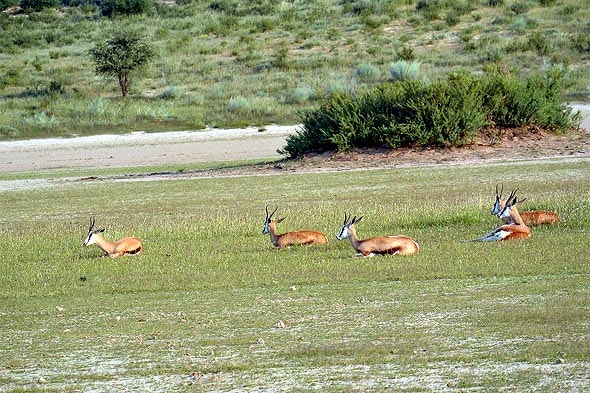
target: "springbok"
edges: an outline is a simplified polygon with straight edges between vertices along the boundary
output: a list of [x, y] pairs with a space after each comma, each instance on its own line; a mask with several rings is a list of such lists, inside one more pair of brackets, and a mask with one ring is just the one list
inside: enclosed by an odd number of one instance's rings
[[[527, 226], [548, 225], [559, 224], [559, 218], [556, 212], [540, 210], [534, 211], [526, 211], [519, 214], [522, 220]], [[503, 183], [502, 183], [500, 192], [498, 192], [498, 185], [496, 185], [496, 199], [490, 214], [498, 216], [505, 205], [506, 201], [502, 200], [503, 187]], [[504, 223], [508, 223], [509, 217], [502, 220]]]
[[356, 216], [349, 220], [349, 216], [345, 213], [344, 221], [341, 229], [337, 236], [337, 240], [349, 239], [358, 256], [371, 257], [375, 255], [391, 254], [394, 255], [398, 254], [403, 255], [413, 255], [419, 252], [419, 244], [411, 238], [403, 235], [385, 236], [375, 237], [363, 240], [359, 240], [356, 234], [355, 225], [361, 221], [363, 217], [357, 219]]
[[280, 248], [280, 249], [296, 245], [327, 244], [328, 242], [327, 236], [321, 232], [304, 230], [300, 231], [288, 232], [281, 234], [277, 234], [276, 224], [281, 223], [285, 218], [274, 220], [273, 217], [277, 210], [278, 206], [269, 214], [268, 206], [266, 206], [266, 218], [262, 232], [262, 234], [269, 234], [271, 242], [275, 248]]
[[491, 232], [473, 241], [489, 242], [505, 240], [524, 239], [529, 238], [531, 234], [530, 228], [524, 223], [515, 205], [522, 203], [526, 198], [522, 200], [518, 200], [516, 194], [516, 189], [514, 189], [506, 200], [504, 206], [497, 215], [505, 223]]
[[89, 246], [95, 244], [105, 252], [105, 256], [115, 257], [127, 255], [136, 255], [142, 253], [142, 243], [138, 238], [132, 237], [126, 237], [114, 242], [110, 242], [105, 239], [102, 234], [106, 229], [101, 228], [94, 230], [95, 221], [94, 217], [90, 217], [90, 225], [87, 237], [84, 243], [85, 246]]

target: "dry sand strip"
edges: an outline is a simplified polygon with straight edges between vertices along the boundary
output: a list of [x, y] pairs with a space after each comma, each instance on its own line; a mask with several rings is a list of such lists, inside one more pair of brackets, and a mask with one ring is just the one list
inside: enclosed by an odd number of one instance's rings
[[285, 146], [287, 136], [295, 133], [299, 126], [268, 126], [262, 130], [253, 127], [242, 129], [209, 129], [201, 131], [193, 131], [150, 133], [141, 132], [122, 135], [102, 135], [86, 137], [29, 140], [19, 141], [0, 142], [0, 173], [10, 173], [63, 168], [127, 167], [149, 165], [224, 161], [250, 159], [268, 159], [282, 157], [276, 150]]

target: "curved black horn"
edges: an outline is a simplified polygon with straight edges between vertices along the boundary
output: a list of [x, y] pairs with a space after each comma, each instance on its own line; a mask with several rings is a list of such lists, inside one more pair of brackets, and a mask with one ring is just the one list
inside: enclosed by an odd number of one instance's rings
[[503, 191], [503, 182], [500, 182], [502, 183], [498, 183], [501, 185], [501, 189], [499, 193], [498, 192], [498, 185], [497, 183], [496, 186], [496, 196], [499, 198], [501, 198]]
[[506, 201], [506, 205], [514, 204], [516, 200], [516, 195], [517, 189], [514, 189], [510, 194]]
[[90, 231], [94, 228], [95, 222], [94, 216], [91, 216], [90, 219], [90, 224], [89, 231]]
[[278, 204], [275, 208], [269, 215], [269, 213], [268, 209], [270, 205], [267, 205], [265, 209], [266, 211], [267, 220], [268, 219], [272, 218], [273, 214], [274, 215], [278, 208]]

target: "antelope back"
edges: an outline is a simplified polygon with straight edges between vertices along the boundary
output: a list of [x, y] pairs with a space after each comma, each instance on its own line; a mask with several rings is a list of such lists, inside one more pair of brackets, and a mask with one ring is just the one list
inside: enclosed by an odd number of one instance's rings
[[559, 218], [557, 212], [539, 210], [541, 211], [530, 211], [519, 213], [523, 221], [527, 226], [544, 225], [554, 225], [559, 223]]

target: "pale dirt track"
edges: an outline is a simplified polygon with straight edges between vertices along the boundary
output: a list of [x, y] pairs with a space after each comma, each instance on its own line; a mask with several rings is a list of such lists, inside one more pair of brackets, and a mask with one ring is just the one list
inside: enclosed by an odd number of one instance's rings
[[[122, 135], [107, 135], [72, 138], [0, 142], [0, 173], [15, 173], [67, 168], [81, 168], [130, 167], [170, 164], [182, 164], [242, 160], [276, 160], [282, 157], [276, 150], [285, 146], [287, 136], [295, 133], [299, 126], [269, 126], [264, 128], [229, 129], [156, 133], [137, 133]], [[408, 165], [454, 163], [467, 163], [513, 159], [540, 159], [560, 157], [590, 157], [590, 133], [584, 132], [565, 138], [539, 132], [525, 137], [521, 134], [507, 134], [501, 142], [492, 146], [483, 141], [473, 146], [460, 149], [401, 149], [328, 155], [287, 163], [262, 165], [234, 170], [222, 170], [218, 173], [204, 172], [192, 173], [191, 176], [240, 175], [282, 171], [304, 171], [327, 170]], [[590, 105], [573, 105], [574, 109], [582, 111], [583, 119], [580, 128], [590, 131]]]
[[220, 161], [274, 158], [280, 157], [276, 150], [285, 145], [286, 137], [295, 132], [297, 126], [269, 126], [262, 131], [256, 128], [236, 129], [228, 130], [224, 129], [197, 131], [154, 133], [137, 133], [122, 135], [105, 135], [64, 139], [45, 139], [9, 142], [0, 142], [0, 173], [19, 172], [64, 168], [85, 168], [126, 167]]

